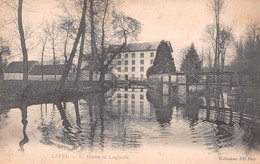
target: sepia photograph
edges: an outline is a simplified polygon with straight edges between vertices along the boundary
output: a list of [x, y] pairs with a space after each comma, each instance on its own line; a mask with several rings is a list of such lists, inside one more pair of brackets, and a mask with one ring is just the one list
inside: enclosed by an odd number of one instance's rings
[[260, 0], [0, 0], [0, 164], [85, 164], [89, 163], [104, 164], [135, 164], [140, 163], [163, 164], [182, 163], [187, 164], [232, 163], [251, 164], [260, 163]]

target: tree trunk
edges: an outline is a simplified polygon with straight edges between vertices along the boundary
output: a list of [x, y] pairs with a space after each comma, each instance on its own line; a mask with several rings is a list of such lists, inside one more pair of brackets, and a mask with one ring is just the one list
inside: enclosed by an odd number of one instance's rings
[[42, 80], [42, 82], [44, 78], [43, 77], [43, 71], [44, 57], [45, 47], [47, 40], [47, 34], [44, 41], [43, 39], [43, 46], [42, 50], [41, 63], [41, 68]]
[[24, 92], [27, 88], [28, 84], [28, 54], [27, 52], [25, 39], [24, 34], [22, 19], [22, 8], [23, 0], [19, 0], [18, 5], [18, 26], [20, 37], [21, 44], [23, 56], [23, 81], [22, 88]]
[[68, 32], [67, 32], [64, 45], [64, 55], [63, 53], [64, 56], [65, 64], [67, 64], [67, 55], [65, 54], [67, 54], [66, 50], [67, 48], [68, 36]]
[[97, 54], [96, 49], [95, 31], [93, 30], [95, 30], [94, 21], [94, 13], [93, 0], [89, 0], [90, 4], [90, 15], [91, 31], [91, 54], [90, 69], [90, 74], [89, 81], [92, 82], [93, 80], [93, 75], [94, 69], [93, 71], [94, 62], [94, 58]]
[[84, 0], [84, 4], [81, 18], [80, 24], [77, 35], [75, 39], [75, 41], [69, 58], [68, 62], [65, 67], [65, 71], [64, 69], [63, 74], [60, 81], [59, 82], [56, 88], [56, 92], [59, 94], [60, 94], [65, 84], [65, 82], [67, 78], [72, 65], [73, 59], [75, 57], [76, 49], [77, 51], [77, 46], [79, 42], [81, 35], [84, 30], [84, 26], [85, 18], [87, 7], [87, 0]]
[[81, 69], [82, 59], [84, 51], [84, 47], [85, 35], [85, 29], [86, 25], [84, 21], [84, 25], [82, 26], [84, 26], [81, 39], [80, 51], [78, 61], [77, 69], [76, 74], [75, 85], [78, 87], [81, 75]]
[[56, 80], [56, 61], [55, 48], [55, 41], [53, 37], [52, 44], [53, 58], [53, 62], [55, 71], [54, 76], [54, 80]]

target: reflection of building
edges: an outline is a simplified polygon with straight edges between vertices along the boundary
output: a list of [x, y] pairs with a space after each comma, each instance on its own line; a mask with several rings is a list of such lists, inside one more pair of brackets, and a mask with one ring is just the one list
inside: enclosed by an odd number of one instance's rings
[[[161, 42], [151, 42], [147, 43], [139, 43], [129, 44], [124, 47], [121, 54], [118, 55], [116, 60], [115, 61], [116, 69], [113, 71], [119, 79], [127, 79], [125, 80], [132, 78], [140, 78], [142, 79], [146, 77], [146, 72], [148, 68], [152, 65], [155, 57], [157, 48], [160, 43]], [[116, 46], [112, 46], [109, 50], [109, 52], [113, 53], [113, 51], [117, 51], [115, 50], [119, 48]], [[172, 52], [173, 52], [170, 42], [168, 42]]]
[[[146, 89], [130, 89], [118, 88], [116, 92], [114, 93], [113, 98], [113, 105], [121, 106], [130, 109], [132, 109], [132, 112], [150, 115], [150, 103], [147, 101], [146, 96]], [[146, 109], [148, 110], [143, 110]]]

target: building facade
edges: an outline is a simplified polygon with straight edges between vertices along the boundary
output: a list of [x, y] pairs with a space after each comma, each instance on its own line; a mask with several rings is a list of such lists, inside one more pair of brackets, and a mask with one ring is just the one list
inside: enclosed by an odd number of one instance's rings
[[[118, 54], [116, 59], [114, 63], [115, 67], [114, 66], [113, 72], [117, 77], [119, 80], [140, 79], [146, 79], [146, 72], [149, 67], [152, 66], [155, 58], [157, 47], [159, 46], [160, 42], [151, 42], [147, 43], [135, 43], [126, 45], [123, 49], [120, 54]], [[168, 43], [172, 52], [172, 48], [170, 43], [168, 40]]]

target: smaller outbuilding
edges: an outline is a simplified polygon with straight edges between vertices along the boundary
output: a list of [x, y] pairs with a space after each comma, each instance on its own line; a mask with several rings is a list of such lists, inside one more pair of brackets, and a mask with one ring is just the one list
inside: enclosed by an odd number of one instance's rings
[[[14, 62], [10, 63], [4, 73], [4, 80], [22, 80], [23, 78], [23, 61], [16, 61], [18, 62]], [[30, 72], [34, 66], [35, 66], [40, 64], [36, 61], [28, 61], [28, 72]]]
[[28, 79], [32, 81], [59, 81], [61, 79], [63, 72], [65, 68], [65, 66], [64, 64], [61, 64], [57, 65], [35, 65], [29, 73], [29, 75]]

